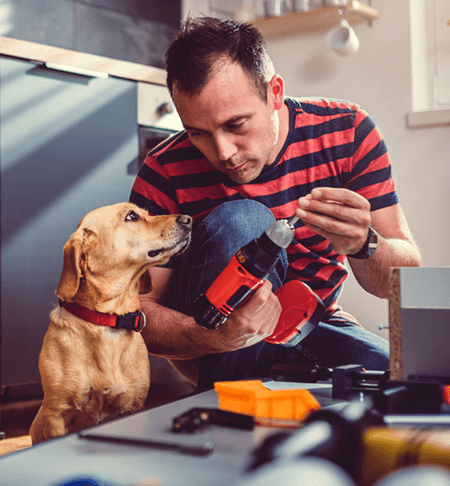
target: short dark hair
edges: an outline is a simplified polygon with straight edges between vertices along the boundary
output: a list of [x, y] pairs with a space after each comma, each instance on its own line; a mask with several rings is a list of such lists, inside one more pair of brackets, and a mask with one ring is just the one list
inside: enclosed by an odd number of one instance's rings
[[165, 59], [167, 74], [167, 86], [172, 97], [174, 86], [180, 91], [190, 95], [199, 94], [214, 74], [213, 69], [217, 60], [228, 60], [239, 63], [255, 86], [259, 95], [263, 100], [267, 102], [267, 84], [275, 73], [272, 61], [269, 56], [261, 33], [249, 23], [243, 23], [232, 20], [225, 20], [209, 17], [200, 17], [198, 18], [188, 18], [183, 24], [166, 54]]

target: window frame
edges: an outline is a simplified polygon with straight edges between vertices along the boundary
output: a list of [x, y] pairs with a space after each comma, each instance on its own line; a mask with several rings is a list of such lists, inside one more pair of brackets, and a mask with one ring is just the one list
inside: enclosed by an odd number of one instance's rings
[[450, 88], [448, 94], [444, 89], [446, 82], [450, 83], [450, 32], [446, 16], [450, 17], [450, 4], [446, 2], [439, 2], [435, 0], [410, 0], [411, 63], [412, 71], [412, 111], [407, 116], [407, 124], [409, 128], [413, 128], [450, 125]]

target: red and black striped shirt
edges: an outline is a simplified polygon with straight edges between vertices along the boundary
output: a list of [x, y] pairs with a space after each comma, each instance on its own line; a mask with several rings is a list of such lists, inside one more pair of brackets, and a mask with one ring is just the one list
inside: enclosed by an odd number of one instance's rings
[[[153, 214], [168, 214], [173, 213], [190, 214], [196, 222], [224, 201], [239, 199], [253, 199], [270, 208], [276, 219], [289, 218], [294, 214], [298, 199], [310, 193], [313, 188], [320, 187], [348, 188], [364, 196], [371, 204], [371, 211], [397, 204], [398, 200], [391, 172], [391, 166], [387, 148], [378, 129], [368, 114], [356, 104], [337, 100], [315, 99], [288, 99], [286, 101], [290, 111], [290, 130], [284, 146], [273, 164], [266, 166], [255, 180], [245, 184], [235, 183], [224, 174], [212, 167], [201, 153], [192, 145], [186, 132], [177, 133], [163, 142], [149, 153], [134, 183], [130, 200]], [[295, 238], [287, 250], [289, 261], [288, 279], [298, 278], [308, 284], [324, 302], [329, 316], [338, 309], [337, 300], [348, 272], [344, 264], [345, 256], [339, 255], [333, 250], [329, 241], [306, 227], [299, 221], [296, 226]]]

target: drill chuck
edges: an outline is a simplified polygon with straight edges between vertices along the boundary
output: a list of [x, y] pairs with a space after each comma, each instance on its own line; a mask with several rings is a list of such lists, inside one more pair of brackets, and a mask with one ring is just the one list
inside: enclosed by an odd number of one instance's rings
[[278, 256], [281, 253], [282, 249], [286, 249], [290, 244], [293, 238], [294, 234], [294, 227], [290, 220], [282, 219], [284, 220], [278, 220], [271, 224], [261, 236], [259, 239], [260, 245], [265, 248], [268, 253], [270, 253], [269, 246], [266, 249], [265, 245], [273, 245], [274, 250], [271, 251], [277, 251]]

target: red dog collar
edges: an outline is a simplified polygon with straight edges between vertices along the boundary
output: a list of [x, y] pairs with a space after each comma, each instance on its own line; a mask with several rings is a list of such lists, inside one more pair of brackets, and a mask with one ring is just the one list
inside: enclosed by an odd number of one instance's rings
[[145, 315], [141, 310], [134, 313], [128, 313], [121, 316], [102, 313], [88, 309], [80, 305], [63, 301], [59, 301], [59, 305], [73, 315], [93, 324], [119, 329], [125, 329], [140, 332], [146, 327], [146, 319]]

